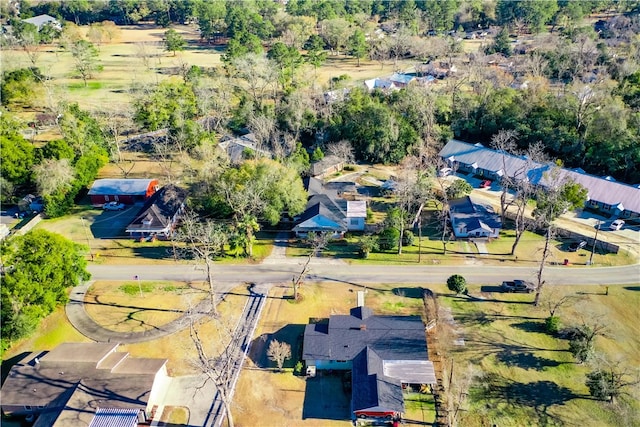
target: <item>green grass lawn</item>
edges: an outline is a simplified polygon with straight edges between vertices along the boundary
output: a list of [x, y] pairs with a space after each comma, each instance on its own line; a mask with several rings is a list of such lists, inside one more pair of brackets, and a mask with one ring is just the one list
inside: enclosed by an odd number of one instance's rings
[[[134, 217], [140, 206], [133, 206], [121, 211], [104, 211], [85, 203], [75, 205], [69, 214], [63, 217], [43, 220], [36, 227], [60, 234], [78, 243], [91, 248], [91, 253], [87, 252], [87, 259], [93, 254], [93, 262], [103, 264], [136, 264], [141, 262], [152, 264], [188, 263], [192, 261], [174, 256], [174, 246], [171, 241], [159, 240], [148, 242], [141, 242], [126, 235], [125, 228]], [[258, 262], [272, 252], [274, 233], [259, 232], [253, 247], [253, 257], [249, 260], [242, 256], [236, 256], [227, 249], [228, 254], [219, 258], [217, 262], [226, 264]]]
[[432, 394], [428, 393], [420, 393], [416, 391], [405, 391], [404, 395], [405, 411], [403, 421], [404, 425], [432, 425], [435, 421], [436, 416], [434, 399]]
[[[468, 409], [461, 416], [461, 425], [470, 426], [498, 425], [502, 426], [547, 425], [615, 426], [620, 425], [639, 425], [640, 401], [631, 400], [616, 406], [592, 399], [584, 382], [586, 373], [590, 371], [590, 365], [577, 365], [568, 350], [568, 341], [545, 333], [543, 329], [544, 319], [548, 314], [543, 307], [532, 307], [530, 295], [484, 294], [485, 301], [449, 296], [439, 298], [441, 304], [451, 307], [454, 317], [465, 333], [465, 346], [455, 348], [453, 355], [459, 370], [468, 364], [474, 367], [478, 377], [470, 393]], [[638, 367], [640, 346], [640, 328], [637, 321], [637, 308], [640, 303], [640, 293], [633, 287], [616, 287], [607, 295], [593, 287], [562, 287], [553, 290], [555, 299], [565, 295], [576, 295], [575, 304], [560, 308], [559, 314], [564, 327], [600, 316], [606, 316], [607, 330], [605, 336], [597, 339], [596, 350], [609, 359]], [[471, 287], [471, 295], [479, 295], [479, 288]]]

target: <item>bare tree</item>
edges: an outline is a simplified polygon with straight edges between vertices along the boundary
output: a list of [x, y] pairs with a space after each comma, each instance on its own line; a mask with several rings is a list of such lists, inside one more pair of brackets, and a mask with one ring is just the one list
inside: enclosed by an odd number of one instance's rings
[[34, 176], [37, 188], [41, 195], [50, 195], [60, 190], [64, 190], [71, 187], [71, 183], [75, 178], [75, 172], [68, 159], [64, 158], [62, 159], [45, 159], [39, 164], [33, 167]]
[[543, 144], [539, 143], [531, 145], [524, 154], [524, 161], [516, 163], [509, 162], [509, 158], [517, 153], [516, 144], [517, 132], [510, 130], [500, 130], [492, 139], [492, 145], [495, 150], [502, 153], [502, 174], [500, 183], [502, 188], [500, 200], [500, 208], [501, 220], [504, 225], [507, 213], [511, 209], [514, 225], [515, 236], [510, 255], [513, 255], [524, 233], [532, 223], [527, 221], [525, 216], [528, 203], [534, 194], [534, 187], [529, 180], [528, 173], [535, 162], [544, 162]]
[[638, 395], [639, 391], [637, 387], [640, 383], [640, 369], [634, 367], [627, 361], [621, 360], [611, 361], [601, 356], [596, 359], [593, 371], [587, 374], [586, 384], [589, 389], [591, 395], [599, 399], [608, 401], [611, 404], [615, 404], [617, 398], [625, 396], [633, 397]]
[[350, 141], [342, 140], [337, 142], [328, 144], [327, 147], [327, 153], [336, 157], [346, 164], [354, 163], [355, 159], [354, 150], [352, 145]]
[[150, 59], [153, 55], [151, 51], [153, 46], [147, 42], [139, 42], [135, 44], [135, 52], [136, 56], [140, 59], [146, 69], [150, 69]]
[[122, 104], [118, 105], [114, 105], [104, 108], [99, 112], [98, 117], [107, 141], [109, 148], [111, 160], [120, 168], [126, 178], [127, 174], [120, 164], [124, 160], [122, 154], [122, 136], [133, 127], [133, 112], [128, 104]]
[[448, 379], [448, 383], [446, 389], [447, 398], [446, 400], [448, 408], [447, 414], [449, 422], [451, 426], [457, 426], [459, 414], [465, 410], [470, 389], [479, 374], [476, 368], [471, 363], [454, 370], [455, 365], [452, 359]]
[[552, 225], [548, 225], [545, 236], [545, 243], [543, 248], [542, 255], [539, 266], [536, 276], [537, 281], [536, 292], [534, 303], [535, 307], [539, 305], [541, 295], [543, 287], [546, 282], [543, 279], [543, 274], [546, 263], [551, 253], [551, 240], [555, 235]]
[[504, 224], [507, 210], [513, 201], [509, 199], [509, 190], [515, 186], [516, 180], [526, 178], [527, 170], [512, 171], [509, 163], [510, 153], [516, 153], [516, 147], [517, 131], [513, 130], [509, 130], [501, 129], [497, 134], [493, 135], [491, 143], [492, 147], [497, 151], [501, 153], [502, 163], [501, 173], [502, 172], [500, 183], [502, 188], [500, 201], [501, 209], [501, 220]]
[[278, 76], [278, 71], [274, 63], [261, 54], [250, 53], [232, 60], [232, 65], [236, 72], [236, 77], [245, 83], [236, 85], [239, 89], [247, 91], [257, 108], [261, 110], [267, 90], [275, 90], [277, 86]]
[[432, 196], [431, 186], [427, 179], [425, 174], [422, 169], [422, 164], [419, 157], [408, 156], [403, 160], [394, 191], [396, 198], [396, 204], [398, 208], [397, 221], [396, 225], [399, 231], [398, 254], [402, 254], [402, 243], [404, 236], [404, 231], [407, 226], [414, 226], [420, 217], [422, 209], [427, 200]]
[[565, 295], [561, 296], [556, 292], [554, 287], [551, 291], [547, 292], [543, 295], [543, 305], [547, 308], [550, 317], [554, 317], [561, 307], [566, 306], [582, 299], [582, 297], [578, 295]]
[[219, 342], [228, 343], [217, 357], [209, 355], [195, 325], [191, 316], [189, 317], [190, 327], [190, 337], [193, 342], [197, 352], [197, 357], [192, 361], [192, 365], [200, 372], [204, 374], [206, 378], [204, 383], [201, 388], [209, 381], [214, 384], [225, 410], [228, 427], [233, 427], [234, 423], [231, 410], [232, 384], [234, 375], [237, 368], [236, 363], [240, 350], [237, 344], [233, 342], [233, 334], [231, 328], [226, 327], [222, 322], [218, 322]]
[[302, 266], [301, 272], [292, 278], [293, 294], [293, 300], [299, 300], [299, 289], [303, 284], [306, 277], [309, 271], [311, 260], [319, 254], [322, 249], [326, 246], [329, 240], [329, 233], [318, 233], [310, 232], [307, 237], [307, 242], [309, 242], [311, 246], [311, 250], [307, 256], [307, 258]]
[[289, 359], [291, 356], [291, 348], [290, 344], [276, 340], [271, 340], [267, 351], [267, 355], [271, 361], [275, 361], [278, 367], [278, 370], [282, 370], [283, 365], [286, 359]]
[[203, 83], [194, 88], [196, 96], [196, 101], [201, 114], [205, 116], [204, 128], [209, 132], [214, 131], [218, 132], [223, 128], [229, 116], [231, 109], [233, 96], [232, 92], [233, 88], [228, 78], [223, 76], [212, 79], [203, 79]]
[[214, 278], [214, 260], [224, 252], [224, 246], [227, 241], [227, 235], [224, 229], [220, 225], [208, 220], [200, 221], [195, 213], [189, 211], [183, 216], [181, 227], [175, 237], [175, 241], [186, 243], [186, 249], [197, 263], [204, 264], [212, 309], [212, 313], [217, 315], [216, 300], [216, 286]]
[[248, 129], [252, 132], [256, 140], [256, 149], [254, 153], [256, 157], [262, 157], [266, 147], [267, 148], [271, 148], [276, 132], [276, 121], [274, 117], [270, 117], [264, 114], [258, 113], [254, 113], [250, 115], [247, 125]]
[[390, 41], [387, 37], [383, 38], [374, 39], [370, 41], [369, 54], [370, 59], [374, 60], [380, 63], [381, 67], [381, 70], [384, 69], [385, 62], [390, 59]]
[[393, 64], [394, 66], [394, 70], [398, 69], [398, 64], [397, 66], [398, 59], [403, 57], [409, 53], [411, 45], [411, 31], [407, 28], [401, 25], [396, 32], [391, 37], [389, 48], [394, 60]]
[[538, 51], [535, 51], [531, 54], [526, 56], [524, 67], [528, 74], [535, 78], [545, 77], [549, 66], [548, 60]]
[[174, 182], [174, 154], [173, 145], [167, 136], [158, 136], [160, 137], [155, 137], [152, 143], [153, 157], [157, 160], [160, 167], [163, 171], [166, 179], [170, 183]]
[[546, 231], [545, 242], [541, 261], [537, 276], [537, 287], [534, 305], [538, 306], [540, 299], [540, 295], [545, 282], [542, 278], [544, 267], [551, 250], [551, 240], [554, 234], [552, 222], [563, 213], [568, 210], [577, 208], [583, 206], [587, 198], [587, 190], [579, 184], [569, 179], [556, 167], [552, 167], [548, 172], [544, 174], [540, 185], [536, 195], [536, 207], [533, 212], [533, 216], [536, 222], [536, 225]]

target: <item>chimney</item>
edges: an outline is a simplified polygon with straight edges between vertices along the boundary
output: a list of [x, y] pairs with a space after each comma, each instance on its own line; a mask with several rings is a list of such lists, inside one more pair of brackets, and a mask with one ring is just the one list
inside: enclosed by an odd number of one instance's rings
[[362, 331], [366, 331], [366, 324], [361, 324], [360, 326], [360, 330]]
[[364, 301], [365, 297], [365, 291], [357, 291], [357, 301], [356, 306], [359, 307], [364, 307], [365, 303]]

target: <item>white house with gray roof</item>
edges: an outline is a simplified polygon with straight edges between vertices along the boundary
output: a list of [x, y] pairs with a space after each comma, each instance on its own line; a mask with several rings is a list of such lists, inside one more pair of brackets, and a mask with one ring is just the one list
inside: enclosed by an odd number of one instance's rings
[[554, 165], [534, 162], [523, 156], [517, 156], [501, 152], [485, 147], [481, 144], [472, 144], [452, 139], [440, 151], [439, 156], [451, 166], [458, 170], [471, 173], [494, 180], [500, 180], [504, 175], [519, 180], [525, 179], [534, 185], [545, 187], [550, 184], [549, 174], [554, 169], [558, 171], [553, 180], [570, 180], [583, 186], [588, 192], [586, 206], [605, 215], [628, 219], [640, 217], [640, 188], [613, 180], [609, 177], [600, 177], [588, 174], [578, 168], [573, 170], [558, 168]]

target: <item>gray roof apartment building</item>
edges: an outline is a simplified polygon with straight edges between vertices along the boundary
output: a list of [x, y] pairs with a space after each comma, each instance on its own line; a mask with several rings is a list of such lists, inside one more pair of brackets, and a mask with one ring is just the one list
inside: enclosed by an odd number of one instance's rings
[[492, 179], [498, 180], [505, 175], [515, 179], [526, 179], [532, 184], [545, 187], [551, 184], [550, 173], [554, 168], [558, 171], [553, 180], [571, 180], [583, 186], [588, 192], [586, 206], [599, 211], [607, 215], [624, 218], [640, 218], [640, 187], [618, 182], [609, 177], [600, 177], [588, 174], [579, 169], [571, 169], [558, 168], [554, 165], [534, 162], [525, 157], [508, 154], [485, 147], [481, 144], [472, 144], [452, 139], [440, 151], [439, 156], [450, 165], [455, 167], [459, 170], [469, 172]]

